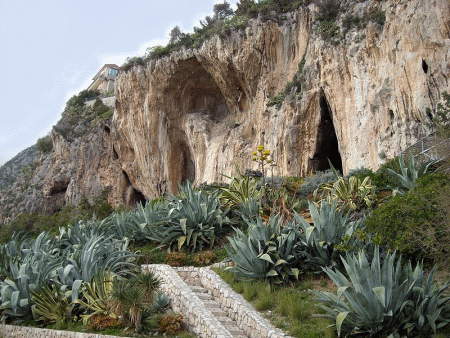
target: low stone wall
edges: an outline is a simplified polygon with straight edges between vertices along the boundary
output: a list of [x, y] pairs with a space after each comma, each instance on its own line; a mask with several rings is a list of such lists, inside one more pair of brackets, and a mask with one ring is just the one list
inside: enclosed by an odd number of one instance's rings
[[66, 331], [55, 330], [38, 328], [21, 326], [9, 325], [0, 325], [0, 337], [5, 338], [66, 338], [117, 338], [116, 336], [95, 334], [93, 333], [85, 333]]
[[184, 316], [188, 330], [193, 332], [205, 338], [232, 338], [232, 336], [205, 306], [201, 300], [193, 293], [189, 287], [181, 278], [171, 266], [158, 264], [156, 265], [146, 265], [142, 267], [144, 272], [151, 271], [155, 276], [160, 278], [163, 282], [160, 288], [165, 295], [171, 299], [171, 304], [173, 311]]
[[[112, 97], [101, 98], [101, 100], [103, 103], [105, 105], [109, 108], [115, 108], [115, 106], [116, 96], [110, 96]], [[85, 101], [85, 105], [88, 106], [92, 107], [94, 105], [95, 101], [96, 100]]]

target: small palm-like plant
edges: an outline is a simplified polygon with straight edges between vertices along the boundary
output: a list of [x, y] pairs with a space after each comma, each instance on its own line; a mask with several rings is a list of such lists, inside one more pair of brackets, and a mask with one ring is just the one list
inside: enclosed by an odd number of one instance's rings
[[391, 176], [398, 182], [399, 186], [397, 187], [391, 188], [396, 195], [396, 193], [403, 194], [410, 190], [414, 187], [416, 182], [418, 178], [423, 176], [428, 173], [431, 167], [437, 163], [437, 161], [427, 161], [419, 165], [415, 160], [413, 155], [410, 152], [408, 161], [408, 165], [405, 165], [403, 154], [399, 156], [399, 161], [401, 173], [398, 173], [391, 169], [387, 169], [387, 173]]

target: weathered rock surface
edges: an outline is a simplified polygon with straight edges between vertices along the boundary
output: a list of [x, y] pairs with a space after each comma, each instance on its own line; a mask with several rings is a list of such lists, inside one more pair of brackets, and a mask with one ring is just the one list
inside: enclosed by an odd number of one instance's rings
[[[341, 33], [336, 37], [327, 37], [317, 32], [315, 18], [317, 9], [313, 4], [288, 15], [282, 24], [253, 20], [245, 31], [235, 32], [225, 38], [213, 37], [196, 50], [182, 50], [119, 75], [113, 122], [69, 143], [53, 132], [54, 153], [41, 159], [31, 180], [33, 201], [49, 201], [53, 198], [59, 202], [31, 202], [27, 195], [16, 210], [28, 211], [48, 203], [54, 208], [62, 203], [77, 203], [82, 195], [91, 196], [108, 188], [110, 201], [114, 206], [152, 198], [164, 192], [175, 192], [179, 183], [187, 179], [196, 183], [222, 181], [222, 174], [234, 174], [236, 163], [241, 169], [257, 167], [251, 160], [251, 153], [260, 143], [272, 150], [277, 164], [275, 175], [303, 175], [328, 168], [328, 159], [345, 173], [364, 166], [375, 169], [387, 158], [393, 157], [428, 133], [426, 107], [435, 108], [442, 98], [442, 91], [450, 91], [450, 5], [448, 0], [367, 0], [358, 2], [350, 1], [346, 13], [363, 17], [378, 5], [387, 18], [384, 25], [369, 21], [364, 29], [353, 28], [344, 34], [343, 13], [338, 23]], [[280, 109], [269, 105], [269, 100], [282, 91], [299, 71], [299, 63], [302, 68], [298, 76], [301, 80], [301, 90], [290, 92]]]
[[[383, 2], [367, 1], [351, 5], [351, 13], [361, 13], [380, 4], [386, 16], [384, 28], [370, 22], [364, 30], [351, 30], [336, 43], [313, 32], [315, 9], [312, 5], [290, 15], [282, 26], [256, 21], [243, 33], [236, 32], [226, 39], [212, 38], [196, 50], [184, 50], [144, 67], [136, 67], [119, 78], [113, 137], [122, 167], [135, 187], [149, 198], [166, 191], [174, 192], [181, 181], [189, 179], [197, 183], [223, 180], [221, 174], [232, 174], [237, 163], [241, 168], [254, 167], [249, 154], [262, 142], [275, 153], [277, 175], [303, 175], [311, 171], [324, 169], [328, 166], [327, 157], [345, 172], [364, 166], [376, 169], [385, 157], [392, 157], [427, 133], [425, 107], [434, 108], [441, 98], [441, 91], [449, 90], [450, 60], [450, 17], [448, 1], [395, 0]], [[305, 62], [301, 76], [303, 86], [300, 99], [292, 97], [279, 110], [268, 106], [269, 99], [281, 91], [294, 76], [303, 57]]]

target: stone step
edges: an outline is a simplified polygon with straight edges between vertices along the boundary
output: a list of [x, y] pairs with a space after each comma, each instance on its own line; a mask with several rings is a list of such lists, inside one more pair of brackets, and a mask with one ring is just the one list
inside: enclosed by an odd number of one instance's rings
[[187, 271], [182, 271], [178, 270], [177, 272], [179, 275], [189, 287], [194, 294], [201, 300], [205, 307], [223, 326], [233, 337], [240, 338], [248, 338], [244, 331], [238, 326], [236, 321], [230, 318], [228, 313], [221, 308], [219, 303], [215, 301], [213, 296], [209, 294], [207, 289], [203, 287], [200, 281], [198, 276], [194, 276], [190, 275]]

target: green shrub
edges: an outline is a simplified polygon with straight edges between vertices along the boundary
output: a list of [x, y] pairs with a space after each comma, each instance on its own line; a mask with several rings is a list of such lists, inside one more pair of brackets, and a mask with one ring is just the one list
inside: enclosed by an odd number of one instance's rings
[[386, 20], [386, 16], [384, 11], [380, 8], [377, 6], [373, 6], [369, 11], [368, 16], [368, 20], [373, 22], [380, 26], [381, 27], [383, 27]]
[[320, 171], [316, 173], [312, 176], [305, 177], [303, 183], [300, 188], [300, 194], [302, 197], [306, 197], [310, 195], [318, 188], [325, 183], [334, 182], [336, 179], [334, 172], [330, 169], [322, 172]]
[[418, 179], [415, 188], [405, 194], [392, 197], [390, 201], [378, 207], [366, 220], [368, 230], [378, 234], [382, 244], [397, 250], [411, 258], [422, 259], [429, 261], [437, 261], [447, 256], [449, 252], [443, 243], [449, 243], [448, 221], [445, 217], [446, 206], [441, 204], [450, 199], [450, 185], [448, 175], [443, 173], [434, 173]]
[[53, 148], [53, 144], [52, 139], [50, 135], [47, 135], [47, 136], [40, 138], [37, 140], [36, 145], [37, 149], [43, 153], [49, 153]]

